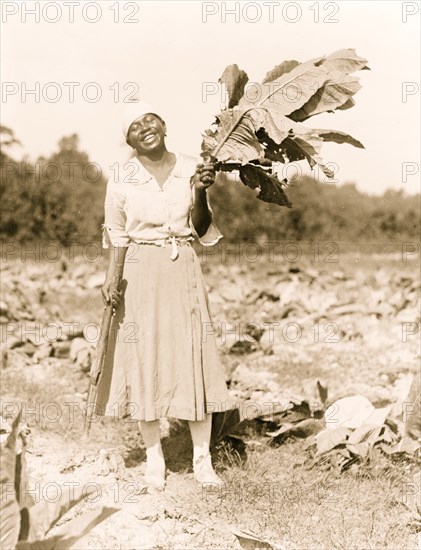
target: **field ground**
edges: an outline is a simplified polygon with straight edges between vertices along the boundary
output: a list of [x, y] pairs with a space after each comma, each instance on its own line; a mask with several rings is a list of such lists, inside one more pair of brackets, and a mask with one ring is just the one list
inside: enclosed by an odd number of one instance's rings
[[[226, 486], [216, 491], [195, 484], [191, 468], [191, 444], [185, 422], [162, 422], [164, 451], [168, 470], [167, 487], [163, 493], [145, 493], [142, 481], [145, 453], [135, 422], [105, 419], [93, 424], [89, 441], [81, 441], [83, 420], [79, 405], [86, 396], [87, 370], [67, 356], [64, 337], [60, 352], [44, 357], [31, 355], [23, 360], [18, 346], [8, 352], [2, 374], [2, 414], [11, 413], [22, 403], [24, 418], [31, 428], [28, 464], [29, 479], [37, 496], [50, 497], [58, 485], [98, 483], [96, 497], [78, 505], [65, 518], [70, 518], [103, 504], [121, 507], [120, 511], [95, 528], [79, 548], [127, 549], [136, 548], [240, 548], [231, 528], [246, 529], [284, 549], [416, 549], [420, 538], [409, 511], [402, 503], [416, 465], [413, 459], [387, 457], [375, 447], [371, 459], [340, 474], [322, 467], [309, 468], [303, 439], [289, 439], [277, 446], [269, 445], [267, 436], [250, 427], [243, 454], [222, 443], [214, 453], [214, 462]], [[264, 413], [268, 403], [286, 403], [290, 394], [314, 401], [317, 379], [328, 388], [330, 400], [361, 393], [377, 407], [391, 405], [394, 417], [401, 418], [402, 406], [412, 377], [419, 366], [419, 254], [413, 254], [404, 262], [399, 248], [390, 253], [339, 252], [326, 249], [318, 257], [309, 252], [293, 263], [281, 255], [253, 260], [249, 251], [238, 258], [200, 252], [220, 349], [232, 395], [241, 403], [252, 403]], [[34, 291], [44, 290], [38, 312], [32, 312], [34, 320], [71, 322], [83, 327], [100, 319], [102, 307], [97, 282], [104, 269], [104, 262], [85, 262], [79, 256], [70, 262], [40, 263], [14, 261], [3, 264], [7, 281], [11, 286], [15, 279]], [[102, 449], [122, 456], [126, 465], [108, 475], [98, 467], [98, 453]], [[22, 318], [31, 323], [31, 311]]]

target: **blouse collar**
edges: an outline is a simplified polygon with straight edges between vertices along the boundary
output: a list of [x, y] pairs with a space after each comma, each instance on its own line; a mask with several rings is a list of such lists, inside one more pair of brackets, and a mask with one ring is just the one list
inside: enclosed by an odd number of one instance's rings
[[[136, 182], [138, 185], [147, 183], [154, 177], [143, 165], [140, 161], [137, 156], [136, 156], [131, 159], [138, 163], [139, 169], [134, 175], [137, 181]], [[180, 178], [187, 176], [184, 174], [182, 156], [179, 152], [176, 152], [176, 161], [174, 166], [167, 179], [167, 182], [172, 176]], [[186, 175], [191, 177], [191, 174]]]

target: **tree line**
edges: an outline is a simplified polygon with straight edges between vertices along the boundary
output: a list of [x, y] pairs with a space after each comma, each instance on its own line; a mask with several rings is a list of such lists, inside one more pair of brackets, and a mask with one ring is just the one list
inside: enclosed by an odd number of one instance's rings
[[[315, 182], [311, 177], [303, 177], [289, 185], [286, 190], [294, 208], [289, 209], [257, 200], [254, 192], [244, 186], [239, 180], [229, 182], [223, 174], [209, 192], [210, 200], [218, 226], [228, 239], [314, 241], [339, 239], [356, 242], [417, 240], [419, 236], [420, 195], [410, 196], [401, 191], [388, 190], [380, 197], [359, 191], [354, 184], [336, 185]], [[89, 160], [88, 155], [80, 150], [77, 134], [61, 138], [57, 150], [49, 158], [41, 157], [35, 162], [13, 160], [8, 153], [8, 148], [17, 141], [10, 129], [1, 127], [1, 179], [0, 183], [1, 203], [0, 240], [21, 242], [54, 240], [63, 243], [100, 241], [106, 181], [99, 166]]]

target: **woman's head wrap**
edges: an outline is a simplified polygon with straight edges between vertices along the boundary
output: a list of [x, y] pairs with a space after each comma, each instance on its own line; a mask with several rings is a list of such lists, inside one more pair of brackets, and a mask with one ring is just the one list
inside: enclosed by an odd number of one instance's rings
[[157, 116], [162, 119], [155, 109], [146, 102], [142, 101], [133, 101], [125, 104], [122, 127], [125, 139], [127, 139], [128, 130], [133, 122], [137, 119], [146, 114], [151, 113]]

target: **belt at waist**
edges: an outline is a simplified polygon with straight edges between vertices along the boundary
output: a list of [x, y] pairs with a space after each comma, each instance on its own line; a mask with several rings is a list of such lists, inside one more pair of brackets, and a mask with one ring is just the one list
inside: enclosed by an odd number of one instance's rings
[[194, 236], [181, 237], [175, 236], [171, 236], [163, 239], [151, 240], [139, 240], [131, 239], [136, 244], [146, 244], [160, 246], [164, 247], [168, 244], [170, 244], [172, 248], [170, 259], [174, 261], [179, 257], [178, 249], [178, 245], [184, 245], [189, 243], [194, 240]]

